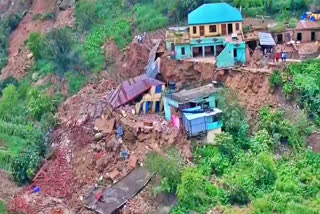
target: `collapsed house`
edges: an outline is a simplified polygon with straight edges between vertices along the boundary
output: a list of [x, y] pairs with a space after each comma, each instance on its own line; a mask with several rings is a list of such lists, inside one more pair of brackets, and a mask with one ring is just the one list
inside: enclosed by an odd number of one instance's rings
[[219, 117], [222, 111], [217, 108], [217, 93], [219, 89], [210, 84], [196, 88], [188, 90], [182, 90], [178, 92], [175, 92], [175, 87], [171, 84], [163, 97], [164, 103], [165, 118], [173, 124], [176, 128], [183, 129], [189, 137], [197, 136], [203, 134], [207, 134], [208, 141], [212, 140], [212, 137], [217, 133], [221, 132], [222, 123]]
[[162, 93], [165, 89], [165, 83], [155, 79], [149, 77], [143, 74], [134, 78], [127, 80], [123, 82], [114, 90], [107, 96], [107, 101], [113, 109], [117, 108], [122, 105], [127, 104], [131, 102], [135, 104], [135, 109], [137, 114], [144, 113], [157, 112], [162, 111], [163, 107], [162, 97]]
[[299, 21], [294, 29], [287, 28], [282, 32], [273, 33], [273, 36], [277, 44], [287, 43], [291, 41], [292, 40], [302, 42], [300, 43], [307, 42], [311, 42], [320, 40], [320, 22], [308, 21], [300, 20], [302, 21]]
[[166, 48], [174, 53], [173, 57], [178, 60], [181, 60], [193, 58], [200, 58], [211, 57], [213, 62], [216, 61], [217, 68], [225, 68], [234, 66], [236, 64], [244, 64], [246, 61], [246, 47], [245, 43], [242, 39], [242, 25], [243, 19], [240, 11], [226, 3], [214, 3], [210, 4], [204, 4], [188, 14], [188, 27], [181, 27], [169, 28], [166, 34]]

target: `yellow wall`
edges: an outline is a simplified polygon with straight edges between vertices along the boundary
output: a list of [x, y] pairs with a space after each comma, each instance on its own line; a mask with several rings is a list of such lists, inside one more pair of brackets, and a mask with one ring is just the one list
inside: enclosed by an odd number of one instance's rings
[[[216, 24], [216, 28], [217, 32], [210, 32], [210, 25], [203, 25], [205, 30], [205, 33], [204, 37], [208, 37], [221, 36], [222, 34], [222, 29], [221, 25], [223, 24]], [[190, 37], [193, 38], [199, 38], [200, 36], [200, 25], [195, 25], [197, 26], [190, 26], [189, 30], [190, 32]], [[242, 29], [242, 24], [241, 22], [237, 22], [239, 23], [239, 29], [237, 32], [236, 27], [236, 23], [232, 23], [233, 27], [233, 33], [241, 33]], [[195, 28], [197, 29], [195, 35], [193, 32], [193, 27], [197, 27]], [[228, 31], [228, 24], [230, 24], [231, 23], [226, 23], [226, 30]], [[226, 33], [229, 34], [228, 32]]]

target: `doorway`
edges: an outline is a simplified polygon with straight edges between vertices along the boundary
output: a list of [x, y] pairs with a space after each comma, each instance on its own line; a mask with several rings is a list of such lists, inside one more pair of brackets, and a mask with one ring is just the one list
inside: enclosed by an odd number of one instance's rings
[[221, 27], [222, 35], [227, 35], [227, 33], [226, 24], [222, 24]]
[[233, 24], [228, 24], [228, 34], [232, 34], [233, 32]]
[[205, 30], [204, 26], [200, 26], [200, 34], [201, 38], [203, 36], [205, 36]]
[[297, 33], [297, 39], [298, 41], [302, 41], [302, 33]]
[[277, 42], [279, 43], [283, 43], [283, 35], [282, 34], [278, 34], [277, 37]]
[[315, 32], [311, 32], [311, 41], [315, 41], [316, 40], [316, 36]]
[[202, 57], [203, 55], [202, 56], [203, 51], [203, 47], [193, 47], [192, 51], [193, 49], [193, 55], [194, 59], [196, 57]]
[[234, 58], [237, 58], [237, 49], [234, 49], [233, 52]]

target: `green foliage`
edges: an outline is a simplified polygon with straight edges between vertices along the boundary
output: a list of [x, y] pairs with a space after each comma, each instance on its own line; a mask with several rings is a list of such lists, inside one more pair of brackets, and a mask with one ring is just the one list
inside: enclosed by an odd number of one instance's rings
[[29, 147], [29, 148], [16, 158], [12, 164], [12, 173], [16, 182], [19, 184], [25, 184], [31, 182], [31, 181], [33, 177], [36, 173], [39, 167], [41, 154], [39, 153], [38, 149], [33, 147]]
[[244, 110], [239, 104], [238, 98], [234, 92], [229, 89], [225, 89], [219, 92], [218, 103], [218, 107], [223, 110], [222, 119], [224, 126], [223, 124], [223, 129], [231, 134], [232, 134], [236, 141], [240, 141], [243, 147], [246, 147], [246, 143], [248, 139], [249, 126], [245, 111]]
[[80, 73], [70, 72], [69, 71], [66, 75], [69, 83], [69, 93], [72, 95], [78, 92], [87, 82], [87, 77], [84, 75]]
[[151, 5], [143, 5], [139, 4], [134, 7], [133, 11], [136, 17], [136, 19], [139, 31], [142, 32], [150, 31], [161, 28], [167, 26], [169, 21], [167, 17], [166, 17], [162, 14]]
[[225, 192], [209, 182], [205, 176], [203, 176], [200, 169], [188, 167], [183, 172], [181, 178], [181, 182], [178, 186], [178, 189], [177, 193], [179, 201], [180, 210], [197, 211], [195, 212], [204, 213], [210, 208], [225, 200]]
[[284, 118], [284, 112], [280, 111], [274, 110], [268, 107], [265, 107], [260, 110], [259, 114], [260, 118], [259, 127], [261, 129], [265, 129], [273, 139], [276, 142], [284, 142], [288, 141], [288, 142], [294, 149], [298, 149], [299, 148], [305, 144], [305, 138], [306, 136], [295, 126], [288, 120]]
[[272, 88], [274, 88], [282, 85], [282, 76], [280, 71], [276, 70], [271, 74], [271, 76], [269, 78], [269, 83]]
[[21, 19], [21, 16], [18, 11], [16, 14], [12, 14], [5, 18], [1, 19], [0, 20], [0, 70], [7, 65], [8, 55], [8, 48], [10, 35], [13, 30], [17, 27]]
[[41, 118], [43, 114], [52, 112], [54, 111], [54, 107], [50, 97], [46, 95], [45, 95], [38, 90], [34, 88], [33, 88], [29, 90], [29, 91], [26, 98], [26, 106], [27, 110], [33, 117], [39, 121]]
[[28, 47], [32, 52], [35, 58], [37, 59], [41, 59], [42, 56], [41, 55], [43, 50], [45, 46], [45, 38], [39, 33], [34, 32], [32, 33], [31, 33], [27, 42]]
[[277, 25], [271, 28], [270, 31], [274, 33], [280, 33], [284, 31], [285, 30], [285, 26], [284, 23], [280, 22], [278, 23], [277, 24]]
[[8, 212], [6, 204], [0, 200], [0, 213], [3, 214], [8, 214]]
[[18, 86], [18, 81], [13, 77], [9, 77], [7, 78], [1, 82], [0, 83], [0, 95], [2, 95], [3, 88], [4, 90], [7, 86], [13, 84], [11, 85]]
[[231, 166], [231, 163], [229, 158], [224, 154], [222, 152], [217, 146], [209, 145], [202, 147], [198, 147], [196, 148], [194, 158], [195, 156], [195, 162], [201, 167], [199, 167], [202, 171], [204, 175], [209, 176], [213, 174], [217, 174], [215, 175], [220, 176], [225, 172], [227, 168]]
[[2, 99], [0, 103], [0, 113], [3, 115], [13, 115], [18, 114], [21, 109], [20, 108], [18, 95], [16, 86], [12, 85], [10, 85], [4, 89]]
[[[54, 117], [53, 115], [56, 109], [54, 103], [51, 98], [44, 94], [44, 92], [31, 86], [28, 81], [23, 81], [17, 86], [10, 84], [3, 90], [3, 94], [0, 103], [0, 142], [7, 150], [0, 150], [0, 168], [11, 171], [16, 182], [20, 184], [24, 184], [30, 182], [37, 170], [47, 147], [47, 140], [45, 135], [48, 131], [55, 123]], [[4, 85], [4, 81], [0, 84]]]
[[55, 14], [53, 12], [49, 12], [47, 13], [42, 17], [42, 21], [53, 20], [55, 18]]
[[162, 178], [161, 185], [161, 190], [165, 192], [171, 192], [175, 193], [177, 189], [177, 187], [180, 182], [182, 169], [183, 169], [183, 163], [180, 154], [174, 149], [170, 149], [167, 157], [162, 156], [156, 153], [153, 153], [149, 154], [145, 163], [147, 168], [154, 173], [156, 173]]
[[38, 14], [33, 15], [32, 19], [33, 21], [40, 20], [42, 18], [42, 14], [36, 13]]

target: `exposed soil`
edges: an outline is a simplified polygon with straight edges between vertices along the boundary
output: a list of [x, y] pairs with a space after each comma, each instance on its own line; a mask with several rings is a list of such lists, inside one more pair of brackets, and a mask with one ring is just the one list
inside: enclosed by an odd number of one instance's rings
[[[25, 15], [15, 31], [10, 35], [9, 50], [8, 65], [2, 69], [0, 77], [2, 80], [12, 76], [18, 79], [23, 78], [27, 73], [32, 63], [32, 58], [27, 56], [30, 52], [25, 48], [25, 42], [29, 37], [32, 32], [44, 33], [53, 28], [58, 28], [66, 26], [72, 27], [75, 21], [74, 14], [74, 7], [64, 11], [57, 10], [57, 4], [55, 0], [34, 0], [32, 4], [31, 9]], [[55, 13], [57, 18], [53, 20], [42, 21], [41, 19], [34, 19], [34, 15], [40, 14], [43, 16], [50, 12]]]
[[314, 133], [312, 134], [308, 137], [307, 142], [308, 147], [311, 147], [313, 151], [314, 152], [319, 153], [320, 151], [320, 133]]
[[5, 200], [3, 201], [9, 202], [12, 198], [15, 195], [22, 189], [20, 188], [16, 185], [12, 179], [12, 177], [5, 172], [1, 170], [0, 171], [0, 200]]

